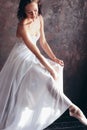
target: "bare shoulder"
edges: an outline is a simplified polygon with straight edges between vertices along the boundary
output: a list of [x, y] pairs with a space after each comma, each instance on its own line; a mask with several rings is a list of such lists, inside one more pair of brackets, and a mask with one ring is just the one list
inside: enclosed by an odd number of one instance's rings
[[40, 24], [42, 30], [44, 27], [44, 19], [42, 15], [38, 16], [40, 17]]
[[24, 29], [25, 28], [27, 23], [26, 20], [26, 19], [23, 20], [18, 23], [18, 27], [19, 31], [20, 29]]
[[40, 22], [43, 23], [44, 19], [43, 21], [43, 16], [41, 15], [38, 17], [40, 18]]
[[16, 35], [18, 38], [22, 36], [21, 35], [24, 31], [26, 27], [25, 24], [26, 26], [26, 20], [23, 20], [19, 22], [17, 26], [17, 30]]

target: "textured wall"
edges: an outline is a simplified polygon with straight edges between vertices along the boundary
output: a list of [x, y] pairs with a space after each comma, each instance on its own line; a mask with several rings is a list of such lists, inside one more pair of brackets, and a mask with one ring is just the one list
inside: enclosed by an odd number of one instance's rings
[[[80, 101], [82, 105], [81, 99], [83, 100], [84, 98], [84, 102], [86, 102], [87, 88], [87, 83], [86, 79], [87, 75], [87, 66], [86, 68], [87, 60], [87, 34], [87, 30], [86, 26], [87, 20], [87, 0], [54, 0], [56, 1], [51, 0], [49, 1], [43, 0], [43, 8], [44, 12], [45, 26], [46, 36], [56, 55], [64, 60], [65, 64], [64, 75], [64, 85], [65, 91], [70, 98], [76, 103]], [[45, 11], [44, 9], [45, 7]], [[84, 97], [83, 95], [84, 93]]]
[[[42, 10], [43, 14], [45, 23], [45, 27], [46, 37], [49, 44], [57, 56], [58, 57], [64, 60], [65, 64], [64, 73], [64, 86], [65, 92], [69, 98], [76, 103], [81, 105], [84, 99], [84, 104], [85, 102], [85, 98], [87, 91], [87, 83], [86, 79], [87, 75], [87, 50], [87, 38], [86, 33], [87, 35], [86, 25], [87, 19], [86, 21], [87, 13], [86, 15], [87, 4], [87, 0], [42, 0], [42, 5], [43, 3]], [[11, 0], [5, 1], [7, 0], [1, 0], [0, 3], [0, 67], [1, 69], [3, 65], [6, 60], [8, 55], [10, 52], [12, 47], [15, 43], [16, 39], [15, 35], [17, 23], [18, 22], [16, 16], [17, 9], [18, 3], [19, 0]]]

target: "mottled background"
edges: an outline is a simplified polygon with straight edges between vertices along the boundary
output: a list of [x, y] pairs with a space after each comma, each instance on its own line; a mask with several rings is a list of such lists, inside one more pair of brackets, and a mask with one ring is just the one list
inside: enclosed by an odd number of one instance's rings
[[[87, 92], [87, 82], [86, 77], [87, 79], [87, 44], [87, 29], [86, 25], [87, 19], [87, 0], [42, 0], [42, 12], [44, 17], [45, 25], [45, 31], [47, 40], [54, 52], [59, 58], [64, 60], [65, 64], [64, 73], [64, 91], [69, 98], [75, 103], [81, 107], [85, 108], [85, 105], [87, 108], [87, 102], [86, 98]], [[1, 69], [5, 62], [11, 50], [17, 39], [15, 34], [18, 21], [16, 17], [17, 8], [18, 6], [19, 0], [0, 0], [0, 69]]]

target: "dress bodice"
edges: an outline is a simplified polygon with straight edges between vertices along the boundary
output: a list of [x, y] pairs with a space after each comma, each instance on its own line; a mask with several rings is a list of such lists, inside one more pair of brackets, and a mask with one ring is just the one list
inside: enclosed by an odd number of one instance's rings
[[[38, 35], [32, 35], [28, 34], [30, 41], [34, 44], [36, 44], [40, 36], [40, 33], [36, 34]], [[18, 43], [21, 45], [20, 43], [23, 43], [25, 45], [23, 40], [21, 40], [23, 39], [19, 37], [18, 40], [17, 44]]]
[[40, 33], [36, 34], [38, 35], [30, 35], [29, 33], [29, 38], [33, 44], [37, 44], [36, 43], [40, 36]]
[[[31, 52], [30, 50], [25, 43], [22, 38], [19, 38], [18, 41], [17, 41], [15, 46], [19, 48], [17, 49], [19, 54], [19, 50], [22, 50], [22, 51], [20, 51], [21, 53], [20, 54], [23, 54], [24, 51], [25, 53], [30, 54]], [[30, 34], [28, 35], [29, 39], [31, 41], [32, 44], [36, 45], [37, 42], [40, 36], [40, 33], [38, 33], [37, 35], [31, 35]], [[32, 54], [33, 54], [33, 53]]]

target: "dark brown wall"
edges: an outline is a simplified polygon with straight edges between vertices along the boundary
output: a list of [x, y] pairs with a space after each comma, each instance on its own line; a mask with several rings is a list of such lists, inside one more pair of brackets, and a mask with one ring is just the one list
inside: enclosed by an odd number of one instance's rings
[[[42, 0], [42, 5], [43, 3], [42, 10], [43, 14], [45, 23], [45, 27], [46, 37], [49, 44], [57, 56], [58, 57], [64, 60], [65, 64], [64, 73], [64, 89], [67, 96], [73, 101], [78, 104], [85, 104], [86, 100], [85, 97], [87, 93], [87, 83], [86, 79], [87, 75], [87, 48], [87, 34], [86, 25], [87, 19], [86, 21], [87, 13], [86, 15], [87, 4], [87, 0]], [[16, 39], [15, 35], [17, 23], [18, 22], [16, 16], [17, 9], [18, 3], [19, 0], [1, 0], [0, 3], [0, 67], [1, 69], [6, 60], [11, 50], [17, 39]]]

